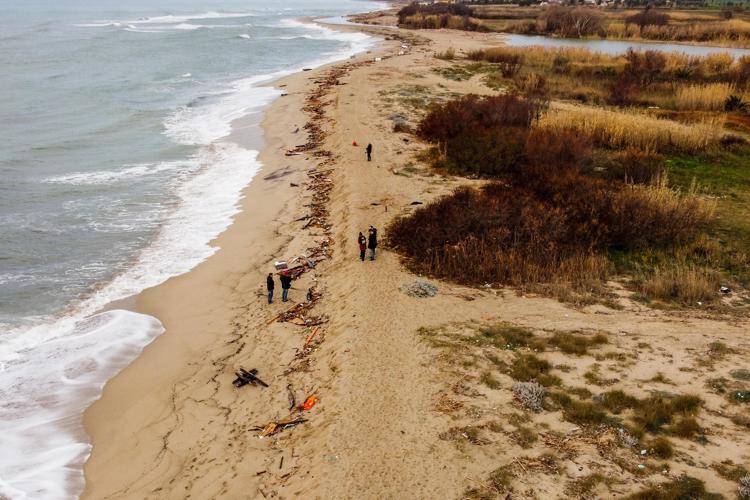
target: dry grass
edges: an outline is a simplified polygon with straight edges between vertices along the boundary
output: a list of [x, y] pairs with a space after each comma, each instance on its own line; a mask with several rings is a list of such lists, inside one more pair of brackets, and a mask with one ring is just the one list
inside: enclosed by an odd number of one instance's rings
[[675, 263], [667, 267], [658, 267], [652, 275], [647, 278], [640, 284], [639, 289], [643, 294], [652, 299], [693, 305], [697, 303], [711, 302], [717, 299], [720, 285], [720, 279], [717, 273], [709, 269], [690, 264]]
[[450, 47], [443, 52], [436, 53], [435, 56], [438, 59], [449, 61], [454, 60], [456, 55], [454, 47]]
[[633, 111], [613, 111], [592, 107], [558, 104], [538, 122], [539, 127], [555, 130], [568, 130], [572, 128], [590, 137], [598, 145], [615, 149], [633, 147], [645, 150], [664, 152], [698, 153], [718, 146], [723, 135], [722, 121], [711, 121], [687, 125], [673, 121], [657, 118]]
[[735, 85], [728, 83], [710, 83], [708, 84], [694, 85], [678, 87], [675, 93], [673, 107], [678, 110], [719, 111], [723, 111], [726, 100], [732, 95], [738, 93]]

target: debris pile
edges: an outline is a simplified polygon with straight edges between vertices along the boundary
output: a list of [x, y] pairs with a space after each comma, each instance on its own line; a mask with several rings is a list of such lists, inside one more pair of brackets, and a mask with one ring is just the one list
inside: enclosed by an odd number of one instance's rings
[[403, 285], [402, 284], [401, 290], [408, 295], [412, 297], [422, 298], [433, 297], [437, 294], [437, 287], [429, 282], [421, 281], [415, 281], [415, 282]]

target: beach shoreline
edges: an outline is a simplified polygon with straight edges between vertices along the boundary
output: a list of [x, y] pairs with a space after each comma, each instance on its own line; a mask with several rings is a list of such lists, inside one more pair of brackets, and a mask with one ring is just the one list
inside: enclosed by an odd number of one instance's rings
[[[86, 412], [86, 425], [95, 448], [86, 468], [86, 498], [463, 498], [488, 489], [504, 498], [509, 491], [531, 498], [570, 498], [569, 487], [596, 473], [618, 478], [603, 494], [625, 495], [641, 489], [651, 476], [665, 481], [686, 473], [707, 482], [710, 489], [728, 495], [736, 485], [717, 476], [708, 465], [730, 458], [742, 462], [748, 455], [730, 432], [710, 433], [711, 445], [701, 445], [699, 460], [649, 462], [648, 476], [639, 471], [645, 455], [631, 445], [619, 447], [614, 428], [577, 426], [560, 418], [560, 411], [527, 412], [514, 395], [508, 368], [521, 353], [482, 337], [488, 328], [523, 328], [544, 339], [560, 333], [605, 335], [608, 341], [588, 356], [572, 357], [554, 348], [543, 352], [567, 387], [603, 392], [610, 380], [642, 399], [654, 390], [688, 392], [704, 386], [716, 368], [727, 372], [745, 347], [746, 320], [652, 310], [623, 296], [621, 308], [596, 303], [577, 306], [520, 289], [457, 285], [410, 273], [397, 254], [382, 246], [375, 261], [360, 261], [356, 235], [373, 225], [385, 236], [389, 223], [462, 186], [481, 186], [482, 180], [443, 175], [419, 159], [426, 146], [395, 124], [413, 126], [430, 104], [470, 94], [495, 95], [481, 78], [451, 79], [444, 74], [454, 63], [434, 57], [452, 48], [458, 55], [502, 43], [496, 34], [430, 30], [418, 32], [360, 25], [335, 28], [362, 31], [383, 39], [373, 51], [274, 82], [286, 94], [273, 102], [263, 120], [265, 147], [259, 156], [264, 168], [243, 192], [242, 209], [230, 227], [213, 243], [221, 249], [197, 268], [135, 297], [135, 310], [158, 317], [167, 329], [136, 361], [108, 383], [103, 397]], [[283, 316], [292, 306], [266, 303], [264, 274], [272, 270], [273, 261], [312, 254], [325, 257], [294, 282], [290, 304], [303, 304], [303, 314]], [[703, 389], [706, 406], [700, 421], [708, 429], [722, 428], [728, 410], [723, 397]], [[238, 368], [253, 369], [269, 387], [231, 385]], [[730, 354], [703, 365], [707, 345], [717, 338]], [[434, 297], [410, 295], [410, 286], [426, 281], [436, 286]], [[536, 441], [520, 445], [521, 424], [534, 426]], [[496, 472], [509, 470], [518, 489], [506, 490]], [[692, 456], [697, 443], [682, 439], [679, 449]], [[374, 144], [372, 161], [366, 160], [364, 145]], [[600, 370], [612, 379], [589, 381]], [[300, 409], [298, 405], [312, 395], [312, 407]], [[373, 22], [393, 22], [393, 16], [378, 17]], [[243, 126], [238, 122], [236, 140], [242, 140]], [[481, 364], [493, 363], [487, 373]]]
[[[225, 139], [244, 148], [260, 150], [258, 159], [263, 167], [242, 192], [239, 211], [228, 228], [209, 243], [217, 252], [188, 272], [122, 301], [110, 305], [104, 310], [120, 307], [158, 318], [166, 330], [150, 343], [133, 362], [106, 383], [101, 396], [84, 412], [84, 427], [92, 445], [92, 452], [84, 468], [86, 486], [82, 497], [97, 498], [114, 494], [131, 495], [134, 484], [151, 484], [138, 475], [113, 474], [114, 468], [121, 471], [124, 463], [138, 463], [144, 455], [160, 447], [161, 438], [143, 431], [168, 412], [169, 395], [181, 379], [195, 375], [200, 369], [200, 354], [217, 342], [226, 342], [238, 308], [259, 306], [251, 298], [265, 295], [264, 272], [273, 270], [273, 261], [299, 254], [309, 242], [307, 237], [287, 228], [304, 209], [301, 205], [307, 157], [284, 155], [306, 140], [303, 127], [307, 119], [302, 109], [309, 86], [307, 81], [348, 59], [342, 60], [287, 75], [262, 85], [276, 89], [282, 93], [261, 112], [263, 117], [259, 124], [253, 117], [243, 117], [232, 123], [232, 133]], [[372, 58], [369, 51], [348, 58], [352, 62]], [[329, 29], [345, 31], [363, 31], [342, 25], [327, 25]], [[137, 448], [130, 448], [131, 438], [140, 434], [150, 434], [144, 439], [139, 435]], [[170, 466], [163, 470], [147, 472], [149, 477], [168, 474]], [[238, 296], [246, 298], [245, 303], [237, 303]], [[230, 375], [235, 367], [227, 366]], [[313, 21], [304, 17], [301, 22]], [[275, 304], [273, 311], [282, 306]]]

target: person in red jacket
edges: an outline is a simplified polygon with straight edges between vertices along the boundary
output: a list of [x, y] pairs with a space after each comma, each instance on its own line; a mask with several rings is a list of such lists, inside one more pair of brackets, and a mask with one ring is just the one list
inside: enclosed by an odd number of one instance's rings
[[367, 247], [367, 241], [365, 237], [362, 232], [359, 232], [358, 241], [359, 248], [360, 252], [360, 260], [363, 261], [365, 260], [365, 255]]

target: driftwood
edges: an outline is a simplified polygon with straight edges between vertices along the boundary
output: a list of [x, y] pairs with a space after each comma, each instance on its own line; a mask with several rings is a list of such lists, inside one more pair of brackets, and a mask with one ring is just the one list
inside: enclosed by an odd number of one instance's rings
[[292, 384], [288, 384], [287, 387], [289, 403], [289, 410], [292, 410], [296, 405], [296, 399], [294, 391]]
[[233, 382], [233, 385], [238, 388], [248, 384], [253, 385], [260, 385], [264, 387], [270, 387], [263, 381], [257, 377], [258, 369], [252, 369], [248, 372], [242, 368], [240, 368], [238, 372], [235, 373], [237, 377]]
[[294, 427], [307, 421], [307, 419], [299, 417], [289, 417], [289, 418], [276, 422], [270, 422], [266, 425], [253, 427], [252, 429], [262, 431], [259, 435], [261, 437], [271, 436], [283, 431]]

